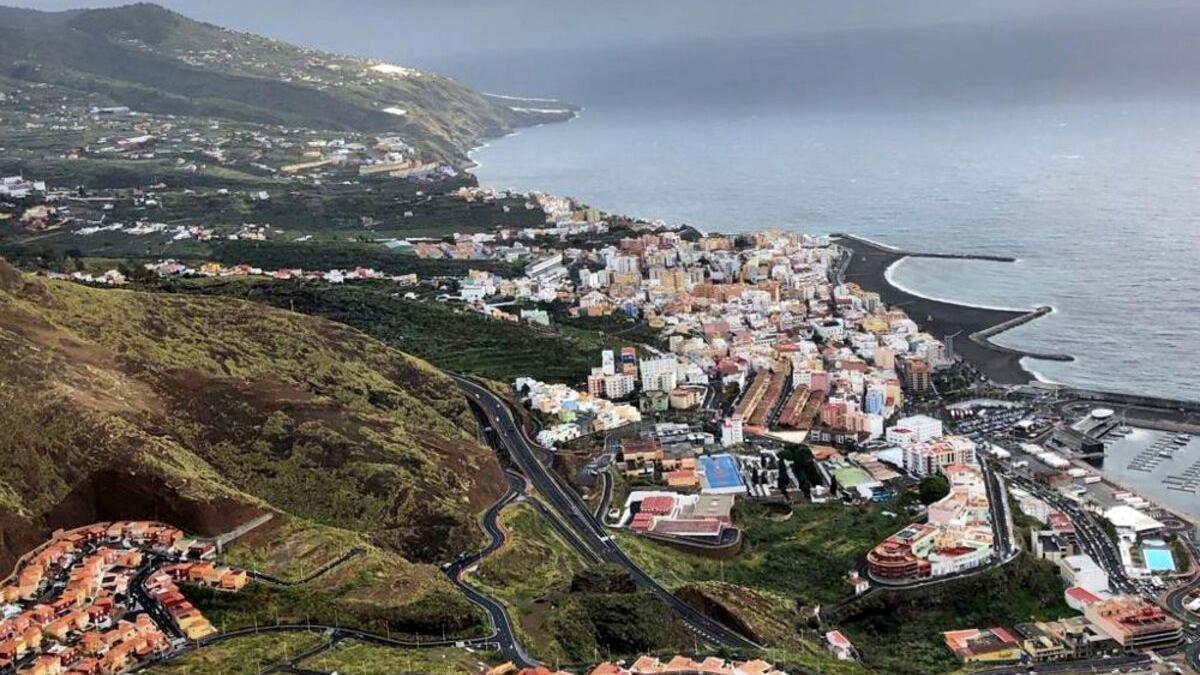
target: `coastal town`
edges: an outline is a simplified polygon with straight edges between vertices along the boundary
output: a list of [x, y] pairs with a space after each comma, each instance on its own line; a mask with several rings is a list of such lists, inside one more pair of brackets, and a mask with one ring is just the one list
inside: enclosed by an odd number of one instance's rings
[[[962, 358], [903, 311], [883, 303], [879, 294], [842, 279], [855, 253], [853, 240], [776, 231], [730, 237], [655, 224], [621, 222], [616, 239], [605, 215], [569, 199], [461, 187], [452, 198], [466, 202], [507, 203], [544, 215], [544, 225], [385, 244], [414, 259], [456, 259], [468, 265], [462, 277], [384, 274], [366, 266], [328, 272], [165, 260], [143, 263], [145, 273], [164, 280], [254, 277], [280, 282], [379, 283], [407, 291], [409, 300], [454, 305], [492, 320], [547, 328], [561, 317], [623, 317], [647, 326], [659, 340], [602, 351], [585, 382], [547, 382], [524, 376], [510, 384], [537, 423], [536, 441], [543, 447], [596, 447], [584, 483], [608, 488], [619, 479], [621, 502], [600, 504], [607, 525], [702, 556], [736, 556], [744, 541], [735, 510], [736, 501], [885, 504], [925, 483], [941, 481], [945, 490], [927, 503], [910, 505], [900, 526], [862, 558], [860, 569], [846, 569], [848, 599], [882, 589], [916, 588], [1005, 565], [1023, 552], [1056, 563], [1065, 586], [1064, 599], [1080, 615], [1024, 626], [965, 626], [945, 633], [946, 649], [964, 662], [1034, 663], [1100, 658], [1145, 649], [1175, 650], [1191, 638], [1194, 620], [1159, 607], [1159, 596], [1193, 567], [1194, 539], [1178, 530], [1187, 518], [1111, 484], [1083, 459], [1106, 434], [1120, 434], [1114, 423], [1058, 425], [1041, 413], [1054, 388], [1001, 388], [976, 381], [947, 406], [945, 374], [964, 370]], [[47, 271], [47, 276], [94, 284], [127, 285], [125, 274], [113, 269], [101, 277]], [[825, 640], [832, 653], [853, 661], [857, 648], [833, 629]], [[492, 261], [525, 266], [512, 277], [469, 265]], [[1088, 537], [1095, 520], [1117, 534], [1113, 541]], [[604, 246], [573, 245], [581, 237], [599, 237]], [[1039, 519], [1038, 528], [1017, 527], [1017, 519]], [[803, 457], [788, 449], [800, 445], [810, 450]], [[146, 234], [170, 235], [161, 228], [147, 228]]]
[[[970, 307], [918, 295], [893, 283], [889, 270], [908, 258], [980, 259], [1008, 265], [1005, 255], [905, 250], [848, 233], [730, 225], [730, 233], [616, 214], [569, 196], [482, 186], [472, 173], [471, 148], [515, 129], [574, 118], [576, 105], [479, 93], [423, 70], [313, 50], [195, 22], [147, 4], [115, 13], [13, 16], [31, 59], [0, 80], [0, 344], [19, 357], [0, 363], [0, 497], [5, 517], [0, 543], [0, 675], [71, 675], [248, 673], [546, 675], [782, 675], [786, 673], [1200, 673], [1200, 403], [1089, 389], [1046, 381], [1032, 371], [1037, 360], [1071, 361], [1073, 354], [1019, 350], [998, 336], [1058, 310]], [[151, 80], [102, 86], [78, 61], [43, 68], [34, 56], [45, 24], [91, 51], [153, 73]], [[178, 91], [129, 96], [189, 77], [213, 99], [183, 106]]]

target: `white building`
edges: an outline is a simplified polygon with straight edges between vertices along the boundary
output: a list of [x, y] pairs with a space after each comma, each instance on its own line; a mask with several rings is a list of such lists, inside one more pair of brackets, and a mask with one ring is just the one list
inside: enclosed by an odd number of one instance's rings
[[1107, 594], [1109, 590], [1109, 578], [1107, 574], [1093, 559], [1086, 555], [1081, 554], [1065, 557], [1058, 561], [1061, 576], [1068, 587], [1077, 586], [1097, 595]]
[[615, 356], [613, 350], [603, 350], [602, 355], [602, 363], [603, 375], [610, 376], [615, 373]]
[[946, 467], [952, 465], [976, 465], [975, 443], [968, 438], [961, 436], [946, 436], [926, 442], [911, 443], [903, 446], [904, 452], [904, 469], [914, 476], [923, 477], [939, 473]]
[[915, 415], [898, 420], [894, 426], [888, 428], [885, 437], [888, 442], [899, 445], [906, 445], [911, 443], [926, 442], [943, 435], [943, 428], [941, 420], [925, 415]]
[[744, 443], [743, 421], [740, 415], [734, 415], [725, 419], [722, 424], [721, 443], [723, 447], [729, 447]]
[[636, 380], [633, 375], [620, 373], [605, 376], [604, 381], [604, 388], [605, 396], [610, 399], [618, 399], [633, 393], [635, 386]]
[[533, 263], [526, 268], [526, 276], [543, 283], [547, 283], [555, 281], [567, 275], [568, 272], [563, 262], [563, 257], [561, 253], [556, 254]]
[[661, 357], [640, 360], [639, 367], [643, 391], [662, 391], [669, 392], [677, 387], [677, 362], [674, 356], [669, 355]]

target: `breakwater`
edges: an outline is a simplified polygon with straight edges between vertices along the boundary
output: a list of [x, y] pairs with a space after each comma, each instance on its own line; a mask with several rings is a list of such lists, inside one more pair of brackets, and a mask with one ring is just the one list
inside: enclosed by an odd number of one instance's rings
[[995, 350], [1008, 351], [1021, 356], [1045, 360], [1068, 362], [1075, 361], [1074, 357], [1068, 354], [1059, 353], [1037, 352], [1014, 349], [993, 343], [990, 338], [1001, 333], [1053, 312], [1053, 308], [1045, 305], [1032, 311], [1000, 323], [996, 325], [970, 334], [967, 338], [977, 344]]
[[887, 277], [887, 269], [907, 256], [983, 260], [993, 262], [1015, 262], [1015, 258], [996, 255], [961, 254], [906, 251], [853, 235], [840, 233], [834, 235], [837, 244], [849, 254], [835, 266], [834, 272], [842, 281], [855, 283], [865, 290], [876, 292], [886, 304], [903, 309], [924, 330], [945, 341], [964, 359], [972, 364], [993, 381], [1002, 384], [1026, 384], [1038, 379], [1020, 363], [1022, 358], [1069, 360], [1070, 356], [1063, 354], [1041, 354], [994, 344], [990, 338], [1014, 327], [1036, 319], [1050, 312], [1050, 308], [1019, 310], [972, 306], [921, 296], [892, 284]]

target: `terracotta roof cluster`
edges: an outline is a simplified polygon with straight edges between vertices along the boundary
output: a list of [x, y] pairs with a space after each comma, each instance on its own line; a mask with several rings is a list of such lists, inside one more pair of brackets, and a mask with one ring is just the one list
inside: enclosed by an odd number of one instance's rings
[[[0, 587], [0, 603], [7, 604], [5, 619], [0, 622], [0, 672], [11, 668], [24, 675], [105, 675], [122, 672], [137, 663], [171, 650], [170, 639], [148, 614], [129, 615], [115, 599], [127, 595], [134, 578], [145, 567], [147, 551], [180, 559], [205, 555], [213, 549], [210, 543], [190, 541], [179, 529], [157, 523], [138, 521], [105, 522], [66, 531], [56, 531], [51, 539], [19, 559], [14, 573]], [[173, 581], [180, 579], [225, 590], [239, 590], [247, 581], [246, 573], [201, 562], [176, 565], [159, 571], [146, 582], [146, 590], [161, 603], [188, 637], [200, 637], [215, 631], [177, 590]]]

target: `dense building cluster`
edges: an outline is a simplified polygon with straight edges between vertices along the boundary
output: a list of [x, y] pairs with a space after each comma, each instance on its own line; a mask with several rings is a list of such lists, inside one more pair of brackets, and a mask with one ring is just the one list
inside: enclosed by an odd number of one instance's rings
[[955, 464], [942, 469], [950, 484], [950, 493], [928, 507], [926, 522], [911, 524], [889, 537], [867, 555], [867, 564], [871, 576], [881, 581], [902, 581], [950, 575], [983, 565], [992, 558], [994, 538], [988, 494], [982, 473], [975, 467]]
[[0, 611], [0, 671], [36, 675], [108, 675], [169, 654], [184, 641], [201, 639], [216, 632], [214, 628], [180, 592], [175, 582], [185, 582], [233, 592], [241, 589], [247, 581], [246, 572], [217, 567], [205, 560], [216, 552], [212, 543], [192, 539], [176, 528], [151, 522], [124, 521], [97, 524], [55, 533], [52, 539], [21, 558], [12, 574], [0, 588]]

